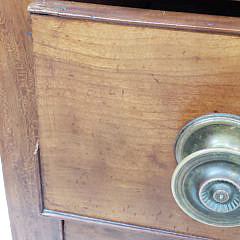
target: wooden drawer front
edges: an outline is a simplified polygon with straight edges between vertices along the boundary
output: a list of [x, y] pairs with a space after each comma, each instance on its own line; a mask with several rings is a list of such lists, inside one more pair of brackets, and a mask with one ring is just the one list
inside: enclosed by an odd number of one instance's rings
[[170, 188], [171, 177], [176, 165], [174, 154], [174, 145], [178, 131], [188, 121], [200, 115], [215, 112], [226, 112], [240, 115], [240, 83], [239, 79], [240, 63], [240, 41], [239, 37], [128, 26], [34, 15], [33, 20], [34, 48], [36, 59], [36, 70], [40, 132], [41, 162], [41, 172], [43, 192], [44, 209], [142, 226], [157, 228], [226, 240], [239, 238], [238, 228], [226, 229], [212, 227], [196, 222], [184, 214], [177, 206], [172, 196]]
[[65, 236], [64, 234], [66, 240], [84, 240], [88, 239], [95, 240], [149, 240], [211, 240], [208, 238], [196, 237], [190, 236], [174, 233], [170, 233], [166, 231], [157, 231], [150, 229], [146, 230], [146, 229], [127, 227], [103, 225], [96, 223], [77, 223], [69, 221], [65, 221], [64, 228]]

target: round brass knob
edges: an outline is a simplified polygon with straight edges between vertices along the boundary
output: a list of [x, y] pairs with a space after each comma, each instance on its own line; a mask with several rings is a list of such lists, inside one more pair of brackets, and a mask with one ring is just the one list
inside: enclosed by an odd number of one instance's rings
[[186, 125], [180, 132], [175, 145], [175, 154], [178, 165], [174, 172], [172, 179], [172, 191], [175, 199], [180, 208], [192, 218], [200, 222], [210, 225], [221, 227], [227, 227], [240, 226], [240, 117], [228, 114], [211, 114], [195, 119]]

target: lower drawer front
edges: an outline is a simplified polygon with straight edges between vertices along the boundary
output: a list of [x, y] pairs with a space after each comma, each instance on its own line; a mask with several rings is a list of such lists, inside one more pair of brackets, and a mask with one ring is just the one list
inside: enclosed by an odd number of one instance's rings
[[76, 223], [65, 221], [64, 226], [64, 234], [65, 240], [89, 240], [87, 239], [96, 240], [153, 240], [211, 240], [208, 238], [190, 236], [174, 233], [170, 233], [166, 231], [145, 230], [140, 228], [128, 228], [119, 226], [103, 225], [96, 223]]
[[239, 230], [235, 228], [222, 229], [204, 225], [193, 220], [184, 214], [175, 203], [170, 188], [171, 177], [176, 165], [174, 154], [174, 145], [178, 131], [188, 121], [200, 115], [215, 112], [226, 112], [240, 115], [240, 83], [239, 79], [240, 63], [240, 41], [239, 37], [128, 26], [73, 20], [42, 16], [33, 16], [34, 49], [36, 57], [36, 71], [38, 99], [39, 128], [41, 152], [41, 167], [44, 209], [119, 222], [226, 240], [239, 238]]

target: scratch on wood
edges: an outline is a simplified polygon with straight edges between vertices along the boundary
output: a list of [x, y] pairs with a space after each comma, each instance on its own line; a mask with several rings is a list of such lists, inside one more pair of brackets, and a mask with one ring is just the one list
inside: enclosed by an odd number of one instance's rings
[[34, 155], [34, 156], [38, 154], [39, 148], [39, 141], [38, 139], [35, 146]]

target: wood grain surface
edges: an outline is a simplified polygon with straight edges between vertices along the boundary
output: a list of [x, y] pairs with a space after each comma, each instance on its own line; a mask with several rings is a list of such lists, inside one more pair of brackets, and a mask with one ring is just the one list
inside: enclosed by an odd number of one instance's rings
[[122, 238], [127, 239], [137, 240], [146, 239], [152, 240], [161, 239], [168, 240], [172, 239], [177, 240], [213, 240], [213, 239], [203, 237], [195, 236], [188, 234], [183, 234], [171, 231], [159, 229], [150, 228], [143, 226], [131, 225], [123, 223], [101, 219], [93, 218], [80, 215], [67, 213], [58, 211], [49, 210], [45, 208], [42, 213], [43, 216], [61, 219], [62, 223], [61, 228], [63, 233], [62, 236], [63, 239], [76, 239], [77, 237], [83, 239], [94, 239], [94, 238], [110, 240], [117, 240]]
[[[7, 197], [13, 238], [15, 240], [59, 240], [58, 221], [40, 216], [39, 207], [39, 202], [37, 170], [37, 160], [34, 154], [37, 141], [38, 129], [36, 108], [35, 89], [33, 74], [33, 61], [30, 19], [27, 10], [27, 6], [30, 0], [14, 0], [8, 1], [0, 0], [0, 103], [1, 107], [0, 114], [0, 149], [3, 166], [3, 170]], [[0, 238], [5, 239], [3, 235]]]
[[46, 209], [71, 213], [114, 221], [224, 240], [239, 238], [239, 228], [226, 229], [211, 227], [194, 221], [179, 209], [172, 196], [170, 188], [171, 177], [176, 165], [174, 154], [174, 146], [177, 134], [181, 127], [189, 121], [200, 115], [215, 112], [222, 112], [240, 115], [240, 83], [239, 79], [240, 63], [240, 41], [239, 37], [129, 26], [125, 26], [44, 16], [32, 15], [38, 99], [38, 106], [44, 203]]
[[145, 230], [138, 228], [129, 228], [118, 226], [113, 226], [104, 224], [92, 223], [76, 223], [69, 221], [65, 221], [64, 227], [65, 231], [64, 235], [66, 240], [84, 240], [88, 239], [95, 240], [120, 240], [124, 239], [129, 240], [210, 240], [210, 239], [192, 236], [188, 236], [180, 234], [174, 233], [170, 233], [166, 231]]
[[50, 15], [76, 19], [89, 20], [100, 22], [107, 22], [120, 24], [152, 27], [157, 28], [164, 28], [182, 30], [205, 32], [226, 34], [235, 35], [240, 35], [240, 18], [236, 17], [220, 16], [201, 14], [178, 12], [169, 11], [153, 10], [137, 8], [132, 8], [95, 4], [91, 4], [79, 2], [59, 1], [55, 1], [39, 2], [37, 1], [29, 6], [30, 12], [38, 14]]

